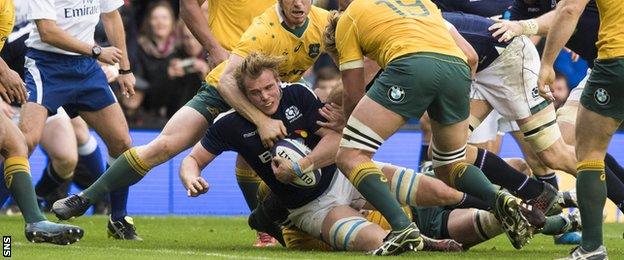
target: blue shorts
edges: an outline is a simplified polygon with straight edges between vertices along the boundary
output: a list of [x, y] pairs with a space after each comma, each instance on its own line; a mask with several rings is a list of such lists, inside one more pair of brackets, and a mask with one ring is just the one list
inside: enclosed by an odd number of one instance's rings
[[85, 56], [73, 56], [32, 49], [27, 50], [25, 61], [25, 81], [29, 95], [28, 101], [37, 103], [47, 108], [49, 115], [54, 115], [59, 107], [63, 107], [70, 117], [76, 117], [79, 111], [97, 111], [117, 102], [115, 97], [100, 66], [95, 59]]

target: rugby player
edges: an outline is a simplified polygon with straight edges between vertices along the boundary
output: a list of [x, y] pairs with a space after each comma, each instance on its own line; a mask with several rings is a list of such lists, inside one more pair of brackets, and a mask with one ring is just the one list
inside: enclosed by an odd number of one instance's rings
[[[242, 0], [223, 2], [225, 1], [211, 0], [208, 1], [186, 0], [181, 2], [181, 17], [185, 22], [195, 37], [197, 38], [209, 55], [208, 60], [210, 67], [213, 68], [228, 58], [229, 54], [235, 47], [242, 35], [252, 22], [253, 18], [260, 15], [269, 7], [277, 2], [274, 0]], [[254, 209], [257, 203], [256, 198], [256, 193], [261, 180], [257, 175], [246, 163], [240, 156], [237, 156], [235, 170], [236, 180], [244, 196], [246, 202], [250, 210]], [[264, 233], [258, 233], [254, 246], [259, 247], [275, 245], [276, 241], [272, 238]], [[206, 3], [208, 8], [207, 12], [208, 20], [200, 10], [202, 3]]]
[[[556, 13], [554, 7], [541, 5], [541, 9], [536, 9], [535, 5], [529, 5], [522, 2], [516, 4], [512, 10], [512, 18], [525, 19], [518, 21], [501, 21], [496, 26], [492, 26], [495, 35], [501, 34], [510, 37], [518, 35], [536, 35], [545, 36], [554, 22]], [[598, 39], [598, 29], [600, 24], [598, 10], [595, 0], [590, 0], [582, 13], [576, 26], [575, 31], [566, 43], [566, 47], [573, 51], [589, 63], [589, 68], [593, 67], [598, 51], [595, 43]], [[557, 122], [561, 130], [563, 139], [568, 145], [576, 146], [575, 131], [576, 119], [580, 98], [591, 72], [590, 69], [584, 79], [571, 92], [564, 106], [557, 110]], [[612, 200], [620, 210], [624, 212], [624, 189], [622, 185], [624, 181], [624, 170], [611, 154], [606, 153], [605, 162], [605, 168], [608, 198]], [[526, 30], [530, 23], [534, 30]], [[543, 177], [554, 176], [554, 173]]]
[[[299, 139], [312, 148], [312, 152], [303, 158], [295, 162], [273, 155], [262, 144], [254, 125], [239, 114], [232, 112], [219, 119], [208, 130], [204, 138], [193, 149], [181, 164], [180, 177], [190, 196], [197, 196], [208, 191], [208, 184], [200, 175], [201, 170], [224, 151], [232, 150], [240, 153], [289, 211], [289, 218], [295, 226], [341, 250], [358, 251], [371, 251], [379, 247], [386, 232], [378, 226], [366, 221], [358, 211], [366, 203], [361, 196], [342, 174], [337, 172], [334, 160], [341, 133], [319, 126], [316, 122], [321, 119], [319, 110], [323, 105], [313, 92], [302, 84], [279, 84], [277, 68], [282, 60], [254, 53], [247, 57], [235, 74], [239, 86], [250, 102], [268, 116], [282, 120], [286, 126], [289, 138]], [[388, 179], [391, 179], [395, 198], [405, 204], [416, 205], [456, 204], [463, 198], [461, 193], [432, 178], [417, 178], [413, 171], [394, 167], [392, 172], [388, 172]], [[321, 175], [316, 177], [318, 183], [310, 187], [298, 187], [291, 184], [294, 178], [302, 174], [302, 169], [309, 170], [323, 169]], [[419, 249], [425, 245], [418, 244]]]
[[[77, 226], [58, 224], [48, 221], [39, 209], [32, 183], [28, 158], [28, 150], [22, 134], [19, 130], [4, 113], [0, 113], [0, 140], [1, 154], [5, 159], [4, 163], [3, 182], [9, 190], [20, 209], [25, 222], [25, 234], [27, 239], [32, 242], [45, 242], [66, 245], [76, 242], [84, 235], [84, 231]], [[18, 73], [10, 69], [4, 60], [0, 59], [0, 86], [2, 95], [6, 102], [24, 102], [26, 97], [22, 82]], [[12, 30], [14, 23], [14, 5], [12, 0], [0, 2], [0, 49], [1, 49]]]
[[284, 82], [295, 82], [300, 80], [304, 72], [310, 68], [324, 49], [322, 35], [328, 20], [328, 11], [312, 6], [310, 0], [280, 0], [255, 19], [243, 35], [232, 52], [228, 60], [220, 64], [207, 75], [206, 81], [196, 96], [191, 100], [172, 117], [157, 138], [146, 145], [133, 148], [127, 151], [100, 177], [96, 183], [78, 195], [73, 195], [54, 204], [53, 210], [59, 219], [66, 219], [84, 214], [89, 205], [101, 200], [107, 192], [129, 186], [141, 180], [150, 169], [170, 159], [185, 149], [197, 143], [217, 115], [230, 109], [230, 105], [247, 118], [256, 118], [251, 121], [258, 126], [258, 132], [264, 144], [270, 147], [278, 136], [284, 137], [285, 129], [282, 122], [269, 118], [248, 102], [240, 93], [232, 76], [234, 70], [250, 52], [257, 51], [274, 56], [286, 56], [286, 61], [279, 68], [280, 79]]
[[[390, 254], [396, 250], [417, 242], [419, 230], [405, 215], [385, 184], [386, 180], [376, 165], [371, 162], [371, 157], [387, 138], [395, 132], [410, 118], [420, 118], [426, 109], [432, 119], [433, 139], [433, 165], [437, 176], [448, 185], [486, 201], [494, 210], [497, 216], [503, 223], [514, 246], [520, 247], [526, 243], [531, 235], [530, 224], [520, 211], [521, 200], [497, 190], [477, 167], [465, 163], [469, 107], [469, 90], [471, 76], [466, 57], [455, 41], [465, 42], [458, 33], [449, 33], [437, 7], [427, 0], [407, 5], [400, 1], [356, 1], [351, 2], [340, 18], [332, 19], [326, 34], [326, 47], [339, 61], [345, 92], [343, 105], [347, 116], [350, 115], [337, 156], [337, 163], [340, 169], [369, 202], [388, 219], [393, 231], [385, 238], [385, 244], [376, 251], [380, 254]], [[364, 96], [363, 60], [365, 55], [375, 60], [384, 70], [374, 82], [370, 90]]]
[[[569, 259], [608, 259], [607, 252], [602, 239], [602, 213], [607, 193], [604, 158], [612, 136], [624, 119], [624, 92], [620, 89], [624, 79], [624, 67], [622, 60], [624, 53], [624, 27], [621, 26], [624, 21], [624, 4], [618, 1], [608, 0], [596, 0], [600, 19], [597, 42], [598, 54], [586, 86], [580, 98], [581, 105], [577, 113], [576, 138], [577, 180], [576, 184], [579, 208], [584, 226], [581, 244], [570, 254]], [[553, 67], [554, 60], [559, 51], [570, 38], [579, 19], [589, 0], [573, 0], [562, 2], [557, 11], [554, 22], [550, 27], [542, 59], [538, 83], [540, 93], [543, 97], [553, 99], [547, 85], [554, 81], [555, 75]]]

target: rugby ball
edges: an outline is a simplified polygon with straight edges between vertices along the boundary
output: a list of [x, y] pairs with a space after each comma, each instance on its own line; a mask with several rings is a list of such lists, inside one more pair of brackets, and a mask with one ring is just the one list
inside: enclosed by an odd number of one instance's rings
[[[305, 144], [293, 139], [281, 139], [273, 146], [272, 151], [273, 156], [277, 156], [288, 159], [295, 162], [299, 160], [304, 157], [312, 151]], [[321, 170], [317, 168], [317, 170], [305, 172], [299, 178], [295, 178], [291, 184], [296, 187], [303, 188], [310, 188], [316, 186], [320, 180], [321, 176]]]

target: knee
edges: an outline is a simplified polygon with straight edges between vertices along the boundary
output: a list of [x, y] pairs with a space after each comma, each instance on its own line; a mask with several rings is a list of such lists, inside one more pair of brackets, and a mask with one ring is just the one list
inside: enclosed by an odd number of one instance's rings
[[70, 178], [76, 167], [78, 159], [76, 154], [73, 156], [70, 155], [66, 156], [54, 158], [52, 158], [52, 164], [55, 169], [61, 177], [66, 178]]
[[165, 135], [159, 135], [154, 141], [149, 143], [145, 148], [145, 152], [143, 155], [152, 159], [159, 163], [161, 163], [175, 156], [178, 152], [176, 148], [175, 144], [172, 139]]
[[349, 148], [340, 148], [336, 156], [336, 163], [338, 167], [343, 173], [343, 174], [348, 175], [354, 168], [363, 163], [371, 161], [372, 154], [362, 150]]
[[32, 135], [32, 134], [25, 133], [23, 134], [19, 134], [17, 137], [16, 142], [15, 142], [17, 146], [23, 146], [21, 145], [23, 142], [23, 145], [27, 150], [30, 153], [32, 153], [41, 140], [41, 136]]
[[117, 138], [111, 142], [107, 142], [107, 147], [110, 155], [116, 158], [124, 152], [131, 148], [132, 141], [128, 133], [124, 135]]
[[552, 169], [564, 171], [570, 173], [575, 173], [575, 161], [574, 154], [561, 149], [546, 149], [540, 153], [540, 158], [546, 166]]

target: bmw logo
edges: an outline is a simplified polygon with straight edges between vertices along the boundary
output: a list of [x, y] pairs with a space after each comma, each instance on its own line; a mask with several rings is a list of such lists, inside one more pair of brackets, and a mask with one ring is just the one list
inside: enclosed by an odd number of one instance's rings
[[610, 97], [608, 93], [605, 89], [601, 88], [598, 88], [594, 93], [594, 98], [596, 102], [600, 105], [605, 105], [609, 103], [610, 99]]
[[403, 101], [405, 97], [405, 91], [399, 86], [395, 86], [397, 85], [393, 86], [389, 89], [387, 94], [389, 99], [393, 102], [395, 103], [399, 103]]

